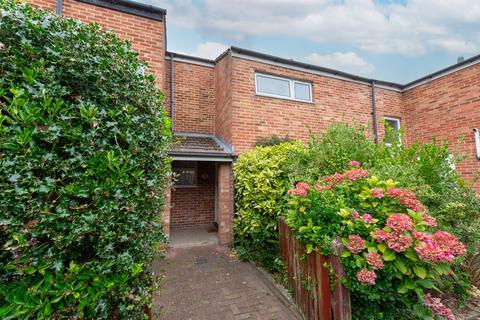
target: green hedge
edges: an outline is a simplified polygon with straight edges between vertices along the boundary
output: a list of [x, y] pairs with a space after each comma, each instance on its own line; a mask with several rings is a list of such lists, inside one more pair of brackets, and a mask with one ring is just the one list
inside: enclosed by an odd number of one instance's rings
[[142, 309], [151, 299], [151, 264], [156, 244], [164, 238], [160, 218], [169, 163], [167, 148], [170, 140], [169, 123], [162, 106], [163, 95], [156, 89], [153, 76], [144, 72], [148, 67], [131, 48], [130, 44], [109, 33], [102, 32], [99, 26], [60, 18], [54, 15], [11, 0], [0, 1], [0, 188], [2, 195], [0, 202], [0, 319], [90, 318], [99, 319], [115, 318], [132, 319], [144, 317]]
[[288, 164], [305, 151], [301, 143], [295, 143], [284, 143], [277, 145], [265, 147], [258, 147], [251, 151], [242, 154], [235, 164], [234, 170], [236, 194], [235, 198], [237, 209], [234, 225], [236, 250], [241, 258], [255, 261], [272, 271], [276, 271], [280, 267], [279, 262], [277, 223], [278, 216], [284, 212], [287, 203], [285, 196], [292, 183]]

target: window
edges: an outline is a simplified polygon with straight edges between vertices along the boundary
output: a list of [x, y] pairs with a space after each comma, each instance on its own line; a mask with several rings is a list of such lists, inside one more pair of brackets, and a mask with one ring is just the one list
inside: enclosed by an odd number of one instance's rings
[[386, 117], [384, 118], [385, 130], [385, 144], [388, 146], [392, 146], [393, 144], [400, 145], [401, 143], [401, 132], [400, 119], [396, 118]]
[[172, 169], [175, 174], [175, 187], [193, 187], [197, 185], [197, 163], [192, 161], [178, 161], [180, 162], [175, 162]]
[[256, 94], [259, 95], [295, 100], [307, 102], [312, 102], [312, 88], [311, 83], [305, 82], [268, 75], [262, 74], [255, 74], [256, 84]]

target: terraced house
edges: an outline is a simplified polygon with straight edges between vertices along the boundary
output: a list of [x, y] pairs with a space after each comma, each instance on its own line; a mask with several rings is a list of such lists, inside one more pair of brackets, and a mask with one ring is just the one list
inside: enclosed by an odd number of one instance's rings
[[[383, 141], [385, 135], [384, 120], [397, 130], [404, 126], [406, 134], [401, 139], [401, 143], [426, 142], [437, 136], [440, 140], [448, 138], [452, 147], [470, 156], [456, 167], [463, 178], [472, 181], [480, 166], [480, 142], [475, 132], [480, 126], [480, 55], [458, 63], [406, 84], [400, 84], [366, 78], [330, 69], [326, 66], [312, 65], [235, 47], [231, 47], [213, 61], [167, 51], [166, 24], [166, 10], [124, 0], [29, 0], [36, 6], [86, 22], [96, 22], [131, 42], [133, 46], [148, 63], [166, 97], [165, 105], [172, 120], [176, 143], [172, 146], [173, 168], [179, 179], [169, 192], [169, 200], [163, 214], [166, 233], [173, 234], [180, 228], [203, 226], [206, 231], [213, 226], [218, 227], [218, 241], [222, 244], [232, 241], [232, 221], [234, 214], [234, 191], [232, 177], [232, 164], [240, 153], [253, 147], [259, 138], [274, 135], [283, 136], [287, 134], [292, 138], [306, 140], [309, 135], [309, 128], [315, 132], [321, 132], [332, 122], [355, 122], [368, 124], [376, 140]], [[480, 183], [474, 183], [475, 190], [480, 191]]]

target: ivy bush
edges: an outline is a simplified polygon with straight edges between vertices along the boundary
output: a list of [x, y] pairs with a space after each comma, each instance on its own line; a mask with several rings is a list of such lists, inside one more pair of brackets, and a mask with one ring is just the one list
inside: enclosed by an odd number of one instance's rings
[[352, 307], [355, 319], [395, 319], [399, 317], [401, 309], [401, 319], [455, 319], [453, 313], [438, 298], [434, 298], [429, 291], [438, 290], [435, 285], [436, 279], [448, 275], [451, 282], [456, 276], [450, 267], [455, 258], [466, 254], [466, 248], [454, 235], [438, 228], [437, 219], [426, 213], [428, 209], [411, 190], [397, 187], [398, 182], [391, 180], [382, 180], [375, 176], [370, 177], [368, 171], [359, 167], [360, 163], [352, 160], [345, 172], [323, 177], [314, 187], [305, 182], [299, 182], [294, 189], [288, 190], [292, 197], [286, 220], [298, 239], [306, 244], [307, 252], [318, 251], [326, 255], [331, 254], [331, 245], [339, 237], [345, 248], [340, 258], [348, 276], [342, 280], [350, 290], [354, 303]]
[[156, 244], [164, 238], [160, 221], [169, 162], [167, 151], [170, 138], [169, 123], [162, 106], [162, 94], [155, 86], [154, 77], [146, 73], [147, 65], [140, 61], [128, 42], [120, 40], [112, 33], [104, 33], [97, 24], [83, 24], [74, 20], [60, 18], [54, 15], [11, 0], [0, 1], [0, 188], [2, 195], [0, 201], [0, 319], [107, 319], [111, 318], [134, 319], [146, 317], [142, 309], [151, 299], [151, 264]]
[[254, 260], [271, 271], [278, 271], [280, 267], [277, 225], [279, 216], [285, 211], [287, 202], [286, 198], [287, 192], [292, 184], [288, 163], [305, 151], [299, 142], [287, 143], [266, 147], [258, 147], [241, 155], [234, 166], [234, 173], [236, 193], [235, 200], [237, 207], [234, 226], [236, 251], [242, 259]]

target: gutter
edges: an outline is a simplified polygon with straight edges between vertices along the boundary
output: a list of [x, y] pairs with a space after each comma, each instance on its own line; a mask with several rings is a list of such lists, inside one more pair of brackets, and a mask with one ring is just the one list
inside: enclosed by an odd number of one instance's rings
[[164, 21], [166, 10], [158, 7], [141, 3], [136, 1], [126, 0], [74, 0], [76, 1], [93, 5], [109, 9], [142, 17], [158, 21]]
[[373, 123], [374, 139], [374, 143], [377, 144], [378, 144], [378, 132], [376, 108], [376, 101], [375, 80], [372, 80], [371, 83], [371, 102]]

